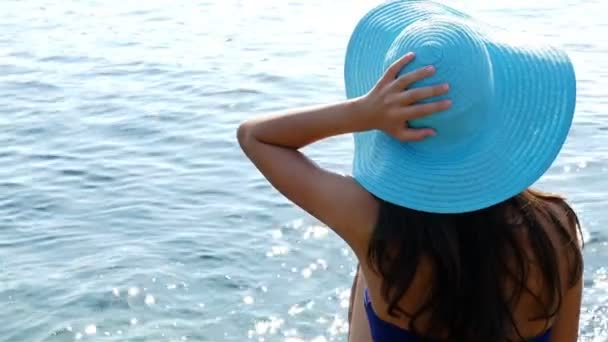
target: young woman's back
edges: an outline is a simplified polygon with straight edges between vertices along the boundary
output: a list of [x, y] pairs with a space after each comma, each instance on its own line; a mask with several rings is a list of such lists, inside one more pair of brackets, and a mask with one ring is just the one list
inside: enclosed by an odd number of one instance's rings
[[579, 229], [577, 216], [562, 198], [533, 191], [527, 191], [509, 200], [484, 210], [465, 214], [447, 215], [422, 213], [396, 206], [378, 199], [378, 217], [376, 226], [367, 237], [369, 248], [358, 271], [351, 300], [351, 341], [369, 341], [371, 336], [369, 318], [376, 319], [378, 324], [370, 324], [379, 333], [391, 333], [408, 337], [423, 336], [427, 339], [458, 341], [473, 341], [532, 340], [553, 335], [552, 341], [574, 341], [577, 336], [581, 289], [582, 257], [580, 251]]

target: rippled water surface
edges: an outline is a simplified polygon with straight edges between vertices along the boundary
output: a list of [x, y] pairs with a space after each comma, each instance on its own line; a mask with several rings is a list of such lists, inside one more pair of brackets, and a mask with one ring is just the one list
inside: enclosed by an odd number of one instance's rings
[[[374, 1], [332, 0], [285, 1], [281, 0], [149, 1], [118, 0], [26, 1], [4, 0], [0, 4], [0, 318], [0, 341], [273, 341], [345, 341], [346, 310], [354, 263], [351, 253], [337, 237], [275, 193], [244, 158], [234, 139], [238, 122], [256, 113], [291, 106], [343, 99], [342, 64], [347, 38], [358, 18]], [[605, 7], [599, 0], [541, 1], [516, 0], [504, 5], [485, 3], [464, 5], [487, 20], [515, 30], [539, 34], [568, 50], [576, 66], [579, 81], [577, 117], [570, 139], [551, 171], [540, 182], [545, 189], [568, 194], [582, 217], [587, 238], [585, 292], [581, 329], [584, 341], [608, 341], [608, 179], [608, 23], [604, 17]], [[351, 137], [338, 137], [308, 149], [321, 164], [342, 171], [350, 170]]]

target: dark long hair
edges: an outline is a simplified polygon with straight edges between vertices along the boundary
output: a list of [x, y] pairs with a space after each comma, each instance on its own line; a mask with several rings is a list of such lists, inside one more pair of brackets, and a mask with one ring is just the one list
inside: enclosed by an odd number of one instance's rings
[[[407, 316], [410, 320], [409, 330], [428, 340], [438, 338], [436, 331], [444, 331], [449, 341], [508, 341], [514, 335], [524, 340], [515, 323], [513, 311], [522, 294], [528, 293], [545, 309], [542, 315], [530, 319], [550, 321], [560, 309], [565, 283], [570, 289], [582, 277], [583, 263], [579, 241], [580, 227], [578, 219], [572, 208], [560, 197], [527, 189], [521, 194], [494, 206], [474, 212], [459, 214], [437, 214], [420, 212], [381, 201], [378, 220], [368, 249], [368, 259], [372, 268], [382, 279], [382, 296], [388, 304], [388, 314], [394, 317]], [[411, 313], [399, 306], [399, 302], [411, 286], [422, 259], [428, 262], [432, 271], [428, 293], [422, 306]], [[528, 287], [531, 259], [539, 272], [543, 288], [541, 293]], [[547, 225], [555, 226], [561, 237], [559, 247], [547, 233]], [[569, 279], [563, 279], [558, 260], [562, 260], [566, 252]], [[421, 315], [425, 315], [425, 328], [421, 329], [418, 323]], [[562, 213], [557, 213], [556, 207], [561, 209]]]

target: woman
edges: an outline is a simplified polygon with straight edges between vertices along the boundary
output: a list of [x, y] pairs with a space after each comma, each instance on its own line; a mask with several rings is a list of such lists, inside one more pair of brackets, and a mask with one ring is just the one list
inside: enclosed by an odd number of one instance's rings
[[[329, 226], [352, 248], [360, 263], [353, 290], [350, 341], [576, 341], [582, 289], [582, 258], [577, 215], [561, 197], [529, 189], [552, 164], [565, 140], [572, 121], [576, 96], [574, 71], [565, 53], [550, 47], [525, 47], [509, 44], [504, 37], [461, 12], [430, 1], [403, 0], [384, 3], [368, 13], [357, 26], [348, 46], [345, 70], [347, 101], [314, 107], [297, 109], [245, 121], [238, 129], [238, 140], [245, 153], [273, 186], [294, 203]], [[303, 147], [331, 136], [351, 133], [355, 135], [354, 177], [339, 175], [316, 165], [299, 150]]]

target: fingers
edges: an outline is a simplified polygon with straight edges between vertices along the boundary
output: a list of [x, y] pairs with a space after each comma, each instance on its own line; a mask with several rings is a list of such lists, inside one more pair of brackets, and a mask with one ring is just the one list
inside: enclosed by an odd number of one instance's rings
[[390, 130], [385, 130], [388, 132], [395, 138], [401, 141], [419, 141], [436, 135], [436, 132], [430, 128], [423, 128], [415, 129], [408, 127], [403, 127], [403, 122], [409, 121], [436, 113], [448, 109], [451, 105], [451, 100], [444, 100], [435, 102], [410, 106], [406, 107], [398, 121], [401, 124]]
[[449, 85], [446, 83], [437, 85], [424, 87], [412, 89], [400, 93], [400, 103], [407, 105], [412, 104], [422, 100], [441, 95], [446, 94], [449, 90]]
[[413, 60], [415, 56], [413, 52], [409, 52], [395, 62], [389, 67], [385, 73], [385, 78], [388, 80], [394, 80], [397, 76], [403, 67]]
[[420, 129], [404, 128], [392, 136], [401, 141], [420, 141], [426, 138], [437, 135], [433, 129], [426, 128]]
[[387, 70], [382, 81], [385, 96], [396, 110], [393, 115], [393, 119], [400, 123], [398, 129], [386, 129], [394, 137], [402, 141], [419, 141], [437, 134], [432, 128], [415, 129], [409, 128], [404, 128], [402, 123], [431, 115], [435, 113], [443, 111], [451, 107], [452, 103], [450, 100], [435, 101], [433, 102], [416, 104], [417, 102], [437, 96], [445, 94], [449, 91], [449, 85], [446, 83], [406, 90], [412, 84], [434, 74], [436, 70], [434, 66], [428, 66], [414, 70], [398, 77], [399, 72], [410, 62], [414, 59], [414, 53], [408, 53], [390, 66]]
[[408, 121], [423, 117], [428, 116], [432, 114], [446, 110], [451, 107], [452, 103], [450, 100], [444, 100], [422, 104], [419, 104], [405, 107], [403, 111], [403, 120]]
[[427, 67], [420, 68], [407, 73], [401, 76], [394, 81], [393, 85], [393, 89], [397, 91], [401, 91], [405, 90], [409, 86], [417, 81], [421, 80], [434, 74], [435, 72], [435, 67], [431, 66], [425, 66]]

